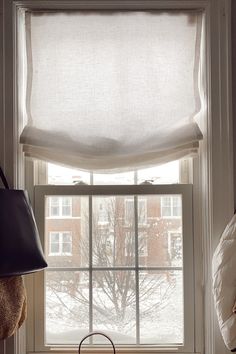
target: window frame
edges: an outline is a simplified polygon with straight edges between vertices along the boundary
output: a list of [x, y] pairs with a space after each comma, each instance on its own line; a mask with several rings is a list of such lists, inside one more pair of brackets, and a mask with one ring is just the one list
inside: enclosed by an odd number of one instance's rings
[[183, 232], [170, 230], [169, 232], [168, 230], [168, 252], [171, 259], [172, 261], [171, 252], [171, 243], [173, 235], [176, 236], [174, 235], [179, 234], [181, 237], [182, 233]]
[[[44, 207], [45, 199], [48, 195], [52, 195], [99, 196], [120, 195], [128, 196], [139, 195], [153, 195], [157, 194], [164, 195], [173, 194], [182, 195], [182, 209], [183, 213], [182, 217], [183, 243], [183, 254], [184, 262], [183, 266], [184, 280], [183, 284], [185, 301], [184, 308], [185, 308], [184, 315], [185, 330], [184, 334], [185, 342], [183, 346], [172, 345], [162, 346], [144, 346], [140, 347], [134, 346], [118, 346], [119, 352], [124, 353], [128, 350], [130, 354], [137, 351], [142, 353], [151, 352], [165, 353], [169, 351], [176, 353], [194, 353], [194, 329], [196, 324], [194, 320], [194, 310], [192, 303], [194, 296], [193, 248], [192, 191], [192, 185], [182, 184], [176, 185], [120, 185], [111, 186], [107, 185], [71, 186], [61, 186], [41, 185], [35, 186], [35, 215], [41, 237], [42, 245], [45, 245], [44, 233], [45, 227], [45, 209]], [[60, 352], [59, 348], [65, 351], [68, 346], [57, 346], [47, 347], [43, 345], [44, 331], [44, 289], [43, 284], [45, 283], [44, 272], [35, 273], [35, 330], [34, 335], [36, 352], [50, 352], [57, 349]], [[88, 349], [88, 353], [94, 351], [94, 349]], [[68, 352], [74, 352], [77, 348], [72, 349]], [[103, 348], [105, 352], [108, 350]]]

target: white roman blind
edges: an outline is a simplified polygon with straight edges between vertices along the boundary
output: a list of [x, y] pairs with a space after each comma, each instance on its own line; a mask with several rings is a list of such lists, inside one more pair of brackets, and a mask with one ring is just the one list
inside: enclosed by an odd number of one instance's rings
[[196, 118], [201, 112], [201, 104], [199, 88], [200, 49], [201, 35], [201, 13], [193, 11], [82, 11], [36, 12], [26, 12], [27, 83], [26, 102], [27, 121], [20, 138], [25, 154], [32, 157], [64, 164], [88, 170], [98, 170], [127, 169], [145, 167], [177, 159], [196, 153], [202, 135], [196, 122]]

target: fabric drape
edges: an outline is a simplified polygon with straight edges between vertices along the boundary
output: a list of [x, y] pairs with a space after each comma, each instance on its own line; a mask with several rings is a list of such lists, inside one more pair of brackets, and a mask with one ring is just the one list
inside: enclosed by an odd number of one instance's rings
[[20, 138], [25, 153], [29, 156], [89, 170], [102, 171], [147, 167], [195, 154], [202, 136], [196, 119], [202, 112], [199, 77], [201, 37], [201, 13], [192, 11], [173, 12], [149, 11], [103, 11], [38, 12], [27, 12], [26, 18], [27, 84], [25, 101], [27, 121]]

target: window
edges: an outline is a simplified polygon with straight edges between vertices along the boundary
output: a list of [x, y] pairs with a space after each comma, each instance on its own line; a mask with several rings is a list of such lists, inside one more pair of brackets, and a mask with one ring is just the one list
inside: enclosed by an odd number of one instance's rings
[[[49, 267], [44, 273], [42, 284], [45, 283], [43, 294], [39, 292], [37, 298], [41, 309], [45, 309], [36, 320], [45, 323], [45, 327], [41, 326], [40, 330], [44, 339], [38, 347], [46, 348], [55, 346], [76, 345], [85, 331], [102, 330], [108, 333], [115, 333], [115, 343], [119, 345], [140, 346], [144, 347], [149, 345], [174, 347], [186, 347], [193, 334], [192, 330], [194, 326], [192, 308], [183, 302], [184, 296], [192, 296], [193, 288], [192, 240], [191, 185], [149, 185], [112, 185], [36, 186], [36, 216], [38, 210], [45, 209], [49, 198], [56, 198], [70, 195], [74, 205], [79, 204], [80, 214], [78, 220], [70, 219], [62, 222], [76, 231], [73, 242], [73, 253], [77, 254], [72, 261], [61, 266], [61, 262], [52, 261], [50, 255], [63, 255], [63, 246], [69, 253], [69, 242], [67, 233], [53, 231], [49, 234], [50, 250], [48, 259]], [[160, 215], [161, 199], [167, 197], [180, 199], [179, 221], [176, 225], [170, 224]], [[168, 232], [179, 231], [180, 227], [183, 244], [183, 252], [178, 260], [178, 264], [170, 261]], [[37, 219], [41, 229], [48, 230], [50, 220], [39, 215]], [[108, 217], [102, 222], [99, 216], [100, 205], [105, 206]], [[139, 223], [139, 208], [146, 211]], [[158, 326], [153, 326], [153, 317], [159, 317]], [[54, 334], [55, 329], [62, 331], [60, 337]], [[175, 311], [175, 327], [173, 324], [172, 311]], [[61, 219], [54, 221], [62, 226]], [[46, 313], [43, 322], [39, 320]]]
[[[137, 209], [137, 215], [136, 217], [139, 224], [146, 224], [147, 220], [147, 201], [144, 199], [140, 199], [138, 200]], [[132, 222], [134, 214], [136, 213], [135, 208], [135, 200], [133, 199], [126, 199], [125, 202], [125, 223], [128, 225]]]
[[[214, 319], [211, 300], [211, 274], [210, 257], [222, 230], [233, 212], [232, 138], [230, 134], [232, 125], [232, 117], [230, 107], [230, 98], [231, 86], [229, 78], [231, 78], [230, 66], [230, 1], [221, 0], [217, 1], [212, 0], [200, 1], [177, 1], [172, 2], [166, 1], [151, 1], [151, 8], [156, 8], [156, 4], [166, 8], [199, 8], [205, 10], [206, 30], [206, 47], [203, 52], [207, 62], [207, 71], [204, 76], [207, 81], [204, 95], [211, 99], [207, 103], [208, 116], [204, 117], [203, 128], [205, 140], [199, 165], [202, 174], [195, 176], [199, 181], [199, 185], [194, 186], [195, 194], [200, 197], [193, 204], [198, 207], [195, 217], [197, 228], [195, 235], [199, 235], [203, 232], [203, 247], [198, 248], [198, 236], [195, 240], [196, 269], [195, 280], [197, 284], [204, 284], [204, 307], [208, 309], [202, 318], [201, 300], [195, 302], [195, 316], [196, 322], [201, 327], [196, 332], [196, 352], [202, 353], [203, 346], [208, 354], [222, 354], [225, 350], [220, 336], [214, 325]], [[8, 0], [5, 4], [1, 16], [7, 19], [3, 24], [4, 42], [9, 44], [4, 49], [0, 58], [1, 63], [4, 62], [4, 66], [0, 66], [5, 72], [5, 80], [3, 80], [3, 99], [0, 103], [0, 108], [2, 112], [0, 116], [0, 142], [1, 162], [6, 170], [10, 179], [23, 188], [21, 157], [15, 150], [16, 142], [15, 137], [19, 126], [20, 133], [22, 126], [21, 117], [22, 99], [21, 80], [12, 74], [13, 62], [17, 60], [17, 67], [14, 72], [17, 76], [23, 57], [14, 52], [15, 35], [20, 38], [15, 14], [25, 9], [32, 11], [36, 9], [44, 10], [49, 8], [54, 10], [59, 7], [57, 1], [41, 2], [37, 0], [33, 2]], [[12, 352], [14, 345], [16, 348], [16, 352], [23, 353], [24, 348], [25, 332], [22, 330], [17, 341], [12, 338], [0, 347], [0, 352], [6, 350]], [[34, 335], [41, 337], [41, 333], [38, 329], [38, 322], [35, 322], [35, 329], [31, 318], [27, 339], [29, 352], [35, 352]], [[205, 273], [203, 278], [197, 262], [204, 263]], [[199, 338], [199, 332], [203, 332], [206, 338], [205, 346]], [[38, 306], [30, 307], [29, 314], [39, 311]], [[197, 285], [195, 294], [197, 299], [200, 293]], [[27, 168], [27, 182], [33, 176], [28, 174], [28, 165]], [[16, 87], [16, 95], [12, 95], [12, 87]], [[18, 118], [11, 111], [20, 112]], [[73, 2], [73, 9], [77, 8], [77, 2]], [[16, 106], [17, 101], [20, 97], [20, 107]], [[134, 2], [130, 1], [128, 7], [132, 7]], [[41, 275], [35, 275], [37, 281]], [[142, 11], [145, 5], [142, 1]], [[36, 348], [39, 345], [36, 338]], [[14, 135], [12, 129], [15, 125]], [[11, 30], [16, 26], [16, 31]], [[202, 214], [202, 219], [197, 217]], [[114, 5], [118, 1], [112, 1]], [[106, 1], [102, 5], [106, 7]], [[30, 184], [26, 187], [30, 189]], [[223, 210], [222, 205], [226, 206]]]
[[102, 224], [106, 223], [105, 224], [109, 222], [109, 208], [110, 210], [109, 200], [104, 199], [98, 200], [100, 199], [96, 200], [97, 206], [96, 205], [97, 209], [95, 212], [97, 212], [98, 223]]
[[[147, 234], [143, 232], [139, 232], [138, 238], [138, 242], [139, 252], [138, 251], [139, 257], [147, 257], [148, 255], [148, 238]], [[131, 251], [134, 245], [132, 245], [134, 241], [133, 238], [132, 232], [130, 232], [126, 231], [125, 238], [125, 255], [127, 258], [130, 254], [130, 249]]]
[[171, 218], [176, 218], [180, 217], [181, 213], [181, 203], [180, 205], [181, 200], [180, 199], [176, 197], [166, 196], [167, 197], [162, 197], [161, 202], [161, 213], [162, 217]]
[[49, 200], [49, 217], [53, 218], [58, 217], [71, 217], [72, 215], [72, 199], [69, 197], [51, 197]]
[[70, 232], [66, 232], [62, 231], [64, 232], [50, 232], [49, 237], [49, 256], [71, 256], [72, 254], [72, 236]]
[[177, 265], [181, 264], [182, 256], [182, 236], [180, 232], [173, 231], [169, 231], [168, 234], [168, 250], [171, 264]]

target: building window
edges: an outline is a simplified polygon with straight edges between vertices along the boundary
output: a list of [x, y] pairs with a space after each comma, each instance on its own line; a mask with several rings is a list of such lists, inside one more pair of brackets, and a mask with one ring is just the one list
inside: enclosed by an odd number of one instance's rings
[[50, 232], [49, 235], [49, 256], [71, 256], [72, 254], [72, 236], [71, 232], [64, 231], [62, 232]]
[[126, 199], [125, 202], [125, 223], [126, 225], [130, 225], [135, 222], [136, 222], [136, 218], [138, 223], [139, 224], [146, 224], [147, 222], [147, 201], [144, 199], [139, 198], [137, 204], [137, 211], [135, 208], [135, 198], [131, 199]]
[[168, 233], [168, 251], [170, 259], [171, 264], [176, 266], [181, 265], [182, 261], [182, 252], [183, 254], [182, 246], [183, 248], [182, 239], [182, 232], [170, 231]]
[[49, 217], [53, 218], [62, 217], [71, 217], [72, 215], [72, 199], [69, 197], [50, 197], [49, 202]]
[[161, 197], [161, 216], [165, 218], [180, 218], [181, 216], [181, 200], [178, 196], [174, 197], [170, 196], [165, 196]]

